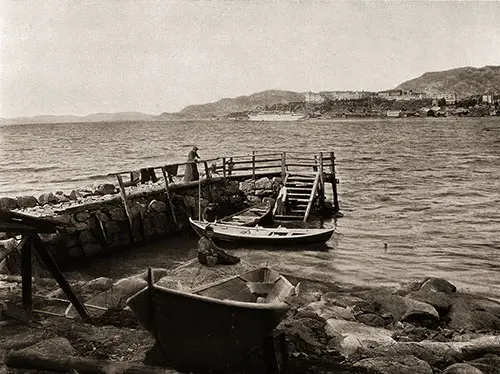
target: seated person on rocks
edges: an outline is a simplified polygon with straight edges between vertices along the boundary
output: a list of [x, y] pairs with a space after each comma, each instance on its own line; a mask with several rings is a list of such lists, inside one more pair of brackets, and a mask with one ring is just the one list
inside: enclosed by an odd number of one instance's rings
[[198, 240], [198, 260], [204, 265], [213, 266], [217, 264], [221, 264], [230, 265], [235, 264], [240, 262], [240, 258], [228, 254], [214, 243], [212, 239], [214, 232], [213, 228], [209, 225], [205, 227], [204, 235]]

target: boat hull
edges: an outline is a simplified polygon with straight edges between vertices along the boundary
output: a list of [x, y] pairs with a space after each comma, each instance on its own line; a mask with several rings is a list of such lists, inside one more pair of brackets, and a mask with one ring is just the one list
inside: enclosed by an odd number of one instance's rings
[[272, 221], [272, 205], [269, 203], [261, 203], [252, 206], [248, 208], [236, 213], [226, 217], [222, 218], [219, 222], [238, 226], [245, 226], [249, 227], [257, 225], [257, 224]]
[[[237, 289], [233, 289], [236, 282], [245, 282], [242, 278], [234, 277], [232, 281], [220, 284], [212, 292], [210, 287], [204, 292], [210, 296], [211, 291], [217, 298], [178, 291], [156, 286], [146, 288], [130, 298], [127, 303], [135, 313], [143, 326], [155, 337], [167, 359], [175, 369], [185, 371], [226, 370], [239, 364], [250, 350], [261, 343], [263, 338], [269, 335], [289, 310], [289, 306], [284, 302], [256, 303], [257, 297], [250, 292], [247, 287], [241, 288], [242, 284], [237, 285]], [[275, 282], [287, 295], [295, 288], [281, 276]], [[221, 299], [232, 295], [244, 301]]]
[[230, 242], [245, 242], [259, 244], [278, 246], [295, 245], [303, 245], [324, 243], [330, 239], [335, 229], [296, 229], [252, 227], [241, 227], [217, 223], [209, 223], [190, 219], [190, 224], [200, 237], [204, 234], [205, 226], [210, 225], [214, 230], [214, 237], [217, 239]]
[[293, 121], [297, 121], [302, 119], [306, 116], [299, 114], [283, 114], [263, 113], [259, 113], [261, 114], [257, 114], [249, 115], [249, 120], [252, 121], [286, 121], [288, 122]]

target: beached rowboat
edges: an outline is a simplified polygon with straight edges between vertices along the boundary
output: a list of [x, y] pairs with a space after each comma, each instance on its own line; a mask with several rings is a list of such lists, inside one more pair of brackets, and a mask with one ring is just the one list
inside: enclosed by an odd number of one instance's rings
[[214, 230], [214, 237], [221, 240], [234, 242], [236, 241], [249, 242], [261, 244], [280, 245], [314, 244], [326, 242], [332, 235], [335, 229], [318, 229], [296, 228], [287, 228], [283, 227], [273, 228], [267, 228], [258, 226], [254, 227], [244, 227], [220, 223], [211, 223], [189, 219], [191, 225], [198, 235], [202, 236], [207, 225], [210, 225]]
[[295, 289], [291, 283], [276, 271], [263, 267], [213, 284], [204, 286], [189, 293], [157, 286], [152, 284], [128, 299], [127, 303], [137, 316], [142, 325], [155, 337], [165, 355], [175, 369], [182, 371], [226, 370], [237, 365], [252, 348], [260, 344], [280, 322], [290, 308], [286, 301], [295, 294]]

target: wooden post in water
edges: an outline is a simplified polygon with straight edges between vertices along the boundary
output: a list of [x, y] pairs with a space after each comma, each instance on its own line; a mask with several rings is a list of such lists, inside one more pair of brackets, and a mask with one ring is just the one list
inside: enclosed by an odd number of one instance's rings
[[224, 156], [222, 159], [223, 175], [223, 177], [226, 178], [226, 159]]
[[319, 156], [318, 159], [319, 163], [318, 168], [319, 166], [320, 182], [320, 190], [319, 196], [321, 205], [325, 204], [324, 203], [325, 196], [324, 191], [325, 191], [324, 174], [324, 170], [323, 166], [324, 166], [323, 156], [323, 152], [319, 152]]
[[287, 171], [286, 164], [286, 152], [282, 152], [281, 157], [281, 177], [284, 182], [286, 175], [286, 169]]
[[340, 210], [339, 205], [338, 198], [337, 185], [337, 181], [335, 169], [335, 159], [334, 152], [330, 152], [330, 156], [331, 162], [330, 166], [331, 178], [332, 189], [333, 197], [333, 203], [334, 211], [337, 212]]
[[129, 233], [132, 244], [134, 242], [133, 233], [133, 223], [131, 215], [129, 206], [128, 205], [126, 193], [122, 178], [120, 174], [116, 174], [116, 175], [119, 185], [121, 196], [122, 201], [126, 215], [128, 219], [129, 227]]
[[170, 209], [172, 218], [175, 225], [177, 225], [177, 219], [175, 213], [173, 204], [171, 200], [170, 194], [168, 177], [165, 166], [162, 166], [161, 169], [162, 173], [165, 183], [165, 193]]
[[255, 150], [252, 150], [252, 179], [255, 179], [255, 160], [256, 162], [255, 157]]

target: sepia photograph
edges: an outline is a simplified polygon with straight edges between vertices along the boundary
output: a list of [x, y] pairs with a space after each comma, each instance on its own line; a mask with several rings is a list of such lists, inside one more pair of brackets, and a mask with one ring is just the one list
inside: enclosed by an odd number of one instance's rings
[[360, 0], [0, 0], [0, 373], [137, 374], [500, 374], [500, 1]]

